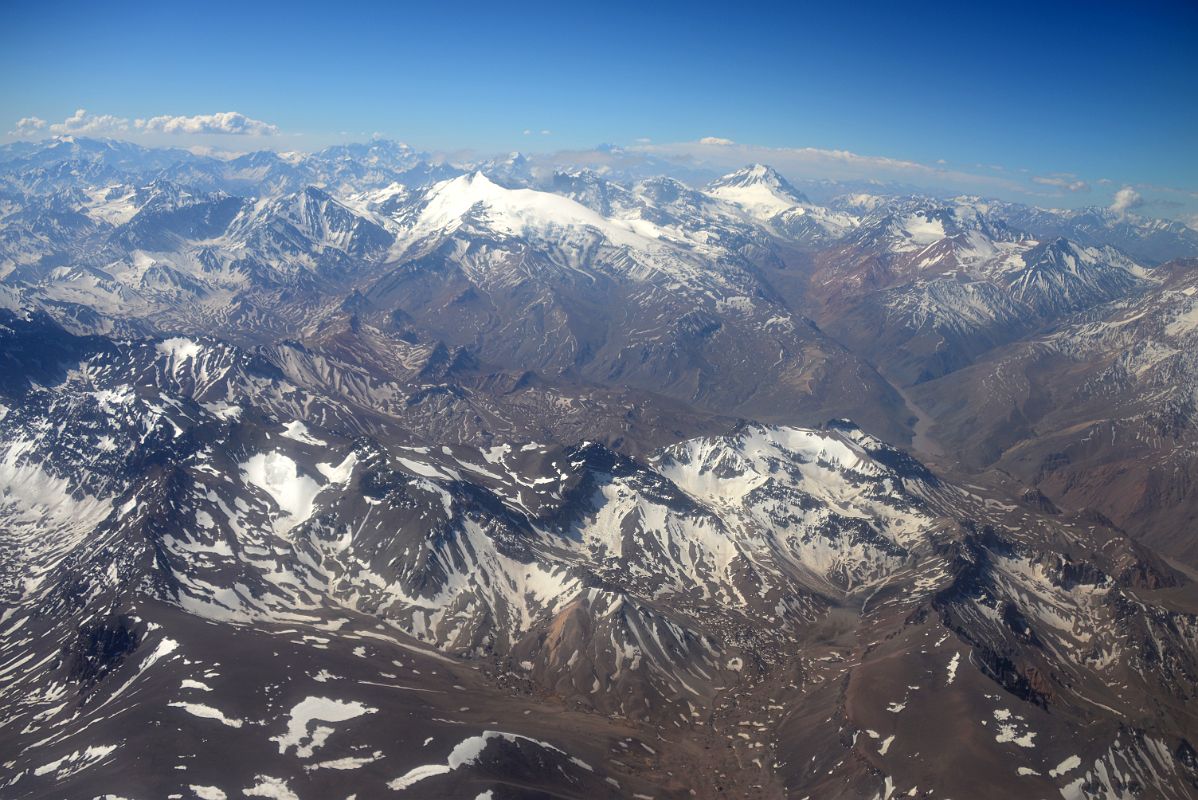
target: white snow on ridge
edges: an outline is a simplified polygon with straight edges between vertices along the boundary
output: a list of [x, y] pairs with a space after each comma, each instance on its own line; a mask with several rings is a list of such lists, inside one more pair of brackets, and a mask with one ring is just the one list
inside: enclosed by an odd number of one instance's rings
[[13, 441], [3, 453], [3, 458], [0, 462], [0, 510], [9, 520], [10, 524], [29, 521], [43, 528], [62, 525], [75, 530], [89, 529], [100, 523], [111, 511], [111, 500], [84, 495], [76, 499], [67, 480], [53, 476], [44, 471], [38, 463], [22, 457], [33, 450], [35, 442], [31, 440]]
[[514, 236], [520, 236], [554, 227], [571, 227], [594, 228], [614, 243], [641, 247], [646, 244], [645, 226], [638, 232], [631, 223], [608, 219], [574, 200], [550, 193], [528, 189], [506, 189], [494, 183], [479, 171], [434, 185], [429, 201], [420, 214], [416, 227], [422, 230], [455, 229], [470, 211], [484, 211], [491, 229]]
[[801, 194], [792, 193], [793, 187], [787, 188], [780, 176], [764, 165], [755, 164], [723, 178], [704, 192], [709, 196], [738, 209], [741, 214], [758, 223], [766, 223], [772, 227], [785, 229], [794, 224], [813, 224], [829, 237], [839, 237], [856, 227], [861, 221], [856, 217], [808, 202]]
[[165, 636], [139, 667], [139, 673], [151, 667], [160, 660], [174, 652], [178, 647], [178, 641]]
[[139, 209], [134, 191], [128, 187], [117, 184], [110, 186], [92, 188], [86, 191], [90, 203], [84, 206], [84, 213], [93, 220], [117, 226], [127, 223], [134, 217]]
[[443, 774], [447, 774], [452, 771], [447, 765], [422, 765], [414, 768], [400, 777], [388, 782], [388, 787], [396, 791], [401, 791], [423, 780]]
[[54, 772], [57, 780], [62, 780], [100, 762], [116, 749], [116, 745], [98, 745], [90, 746], [83, 750], [73, 752], [54, 761], [34, 769], [33, 774], [38, 777]]
[[[463, 227], [495, 233], [498, 240], [518, 238], [545, 252], [556, 269], [588, 275], [599, 265], [640, 281], [667, 279], [670, 288], [725, 286], [728, 277], [721, 271], [711, 269], [711, 259], [724, 252], [673, 228], [665, 228], [640, 217], [607, 217], [568, 197], [535, 189], [508, 189], [494, 183], [479, 171], [433, 185], [424, 196], [423, 205], [398, 221], [403, 229], [390, 252], [393, 259], [402, 259], [458, 233]], [[461, 263], [475, 278], [487, 280], [511, 268], [523, 268], [493, 254], [461, 259]], [[603, 256], [598, 251], [618, 250]]]
[[283, 436], [299, 442], [319, 446], [327, 446], [328, 443], [311, 435], [306, 426], [303, 422], [297, 420], [287, 423], [284, 427]]
[[202, 351], [201, 345], [185, 337], [173, 337], [156, 344], [157, 352], [172, 359], [177, 363], [199, 355]]
[[430, 464], [398, 456], [396, 456], [396, 460], [403, 466], [414, 474], [427, 478], [443, 480], [450, 480], [453, 476], [448, 475]]
[[35, 443], [31, 440], [14, 440], [5, 448], [0, 443], [0, 527], [9, 543], [18, 547], [9, 551], [11, 575], [20, 577], [15, 583], [26, 598], [36, 593], [61, 559], [78, 547], [113, 511], [113, 500], [73, 491], [69, 481], [49, 473], [33, 458]]
[[772, 217], [796, 207], [796, 203], [791, 199], [775, 192], [766, 183], [758, 183], [746, 186], [721, 186], [709, 190], [708, 194], [728, 202], [741, 206], [754, 217], [765, 219]]
[[[792, 519], [786, 555], [807, 570], [844, 588], [864, 585], [883, 577], [900, 562], [877, 548], [824, 533], [826, 523], [833, 515], [861, 520], [881, 536], [902, 547], [916, 541], [935, 520], [927, 512], [905, 500], [910, 496], [902, 478], [870, 455], [871, 438], [858, 431], [840, 432], [752, 425], [729, 437], [700, 437], [668, 447], [654, 457], [657, 472], [693, 498], [716, 509], [733, 530], [752, 531], [771, 524], [777, 513]], [[729, 540], [725, 534], [701, 537], [716, 563], [727, 563], [718, 545]], [[769, 488], [771, 484], [794, 488], [801, 496], [788, 489], [778, 494]], [[818, 501], [807, 505], [800, 496]], [[690, 526], [696, 535], [703, 533], [695, 526]]]
[[331, 463], [317, 463], [317, 470], [331, 483], [342, 484], [346, 484], [352, 476], [353, 470], [357, 463], [357, 454], [351, 451], [340, 464], [335, 466]]
[[1198, 331], [1198, 301], [1190, 305], [1188, 309], [1176, 315], [1165, 327], [1165, 333], [1170, 336], [1175, 337], [1183, 336], [1192, 332]]
[[218, 418], [224, 420], [230, 420], [234, 421], [240, 419], [243, 410], [240, 406], [222, 401], [210, 403], [201, 403], [201, 406]]
[[283, 519], [276, 520], [275, 525], [277, 532], [284, 533], [305, 520], [312, 514], [314, 499], [321, 489], [321, 485], [311, 478], [300, 474], [296, 463], [281, 452], [273, 451], [265, 454], [259, 453], [239, 465], [243, 480], [261, 489], [273, 499], [282, 513]]
[[902, 229], [914, 244], [924, 246], [932, 244], [947, 236], [942, 222], [937, 219], [932, 219], [920, 214], [915, 214], [904, 219], [902, 223]]
[[[680, 443], [672, 448], [674, 452], [657, 470], [693, 496], [711, 500], [724, 501], [741, 498], [768, 480], [775, 472], [775, 464], [785, 463], [799, 466], [805, 480], [811, 483], [803, 488], [813, 492], [818, 488], [844, 496], [852, 496], [857, 491], [837, 474], [841, 471], [870, 476], [882, 474], [883, 469], [855, 444], [825, 432], [789, 427], [750, 426], [734, 440], [719, 438], [697, 438]], [[736, 467], [737, 477], [729, 477], [728, 470], [718, 471], [714, 469], [717, 462]]]
[[567, 758], [573, 764], [591, 773], [594, 769], [584, 761], [570, 756], [562, 750], [545, 742], [522, 735], [488, 730], [479, 735], [469, 737], [456, 745], [449, 755], [445, 764], [434, 764], [417, 766], [402, 776], [389, 782], [388, 787], [396, 791], [400, 791], [426, 779], [451, 772], [463, 766], [471, 765], [476, 763], [491, 741], [504, 740], [513, 743], [522, 741], [531, 743]]

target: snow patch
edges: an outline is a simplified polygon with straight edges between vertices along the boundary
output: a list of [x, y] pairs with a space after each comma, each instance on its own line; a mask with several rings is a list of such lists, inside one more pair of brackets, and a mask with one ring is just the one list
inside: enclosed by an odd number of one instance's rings
[[98, 763], [109, 755], [116, 749], [115, 745], [88, 746], [85, 750], [76, 751], [35, 769], [32, 773], [36, 776], [42, 776], [53, 772], [58, 780], [64, 779]]
[[247, 796], [265, 797], [271, 800], [300, 800], [297, 794], [291, 790], [285, 780], [263, 775], [258, 775], [254, 777], [257, 782], [254, 786], [243, 789], [242, 793]]
[[316, 726], [309, 734], [309, 726], [313, 721], [341, 722], [366, 714], [374, 713], [378, 710], [356, 701], [343, 701], [322, 697], [307, 697], [291, 709], [286, 733], [270, 738], [279, 744], [279, 754], [285, 754], [288, 748], [295, 747], [298, 756], [304, 758], [310, 757], [316, 749], [323, 745], [324, 741], [334, 730], [325, 726]]
[[330, 463], [320, 463], [316, 465], [317, 470], [331, 483], [342, 484], [347, 484], [352, 475], [353, 469], [357, 463], [357, 454], [351, 451], [339, 465], [335, 466]]
[[947, 680], [947, 684], [950, 685], [954, 682], [959, 664], [960, 658], [960, 653], [956, 652], [953, 656], [948, 665], [947, 670], [948, 675]]
[[284, 533], [307, 519], [312, 514], [314, 498], [322, 488], [315, 480], [299, 473], [296, 462], [281, 452], [274, 451], [264, 454], [257, 454], [239, 465], [243, 479], [267, 493], [281, 510], [283, 519], [275, 520], [275, 530]]
[[318, 446], [327, 446], [327, 442], [319, 439], [312, 436], [303, 422], [297, 420], [286, 424], [282, 433], [283, 436], [302, 443]]
[[155, 346], [158, 353], [173, 359], [176, 364], [188, 359], [198, 356], [202, 351], [201, 345], [185, 337], [175, 337], [164, 340]]
[[171, 707], [177, 707], [196, 717], [215, 720], [229, 727], [240, 728], [244, 724], [243, 720], [227, 717], [222, 711], [206, 705], [181, 701], [174, 701], [168, 704]]
[[528, 742], [561, 755], [580, 768], [593, 772], [593, 768], [582, 760], [571, 757], [560, 749], [545, 742], [522, 735], [488, 730], [479, 735], [469, 737], [456, 745], [449, 755], [445, 764], [422, 765], [414, 768], [404, 775], [389, 782], [388, 787], [397, 791], [405, 789], [416, 783], [435, 776], [449, 773], [463, 766], [475, 764], [491, 741], [499, 739], [514, 743], [521, 741]]
[[201, 406], [218, 418], [227, 421], [235, 421], [240, 419], [242, 412], [242, 408], [237, 405], [228, 403], [223, 401], [208, 403], [201, 403]]
[[1080, 766], [1082, 762], [1079, 756], [1075, 755], [1071, 755], [1055, 767], [1048, 772], [1051, 777], [1060, 777]]
[[225, 792], [217, 787], [213, 786], [195, 785], [189, 785], [189, 790], [193, 792], [199, 800], [227, 800], [227, 796]]

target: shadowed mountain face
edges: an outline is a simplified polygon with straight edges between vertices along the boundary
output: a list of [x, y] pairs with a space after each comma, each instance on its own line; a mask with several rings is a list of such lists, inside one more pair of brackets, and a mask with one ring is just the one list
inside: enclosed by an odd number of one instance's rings
[[667, 176], [621, 180], [582, 169], [545, 175], [522, 160], [448, 165], [387, 141], [288, 158], [258, 153], [227, 161], [78, 139], [7, 151], [0, 160], [0, 723], [0, 795], [17, 798], [170, 797], [971, 797], [983, 786], [1010, 797], [1183, 798], [1198, 795], [1198, 597], [1194, 582], [1194, 263], [1156, 257], [1192, 254], [1198, 234], [1132, 218], [1058, 214], [969, 198], [847, 197], [822, 207], [770, 168], [755, 164], [700, 188]]

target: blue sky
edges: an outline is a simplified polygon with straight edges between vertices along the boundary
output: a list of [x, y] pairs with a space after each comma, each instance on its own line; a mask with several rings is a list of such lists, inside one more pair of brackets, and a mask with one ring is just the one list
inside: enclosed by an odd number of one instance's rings
[[[1198, 2], [1003, 3], [986, 8], [974, 3], [602, 4], [404, 4], [345, 0], [337, 3], [70, 3], [9, 6], [0, 38], [0, 124], [8, 140], [73, 129], [155, 143], [221, 146], [233, 149], [305, 149], [380, 134], [435, 151], [575, 150], [611, 143], [716, 161], [765, 156], [795, 177], [877, 177], [1031, 199], [1046, 205], [1108, 204], [1117, 189], [1132, 187], [1152, 213], [1187, 218], [1198, 210]], [[219, 112], [237, 112], [249, 119], [208, 117]], [[738, 143], [698, 145], [704, 137]]]

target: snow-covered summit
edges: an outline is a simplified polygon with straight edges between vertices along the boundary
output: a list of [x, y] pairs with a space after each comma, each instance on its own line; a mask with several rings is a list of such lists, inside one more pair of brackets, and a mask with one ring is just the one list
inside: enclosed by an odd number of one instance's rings
[[525, 236], [568, 227], [591, 228], [618, 244], [641, 245], [646, 238], [629, 223], [609, 219], [571, 199], [547, 192], [530, 189], [510, 189], [501, 186], [479, 171], [434, 184], [428, 192], [414, 219], [413, 232], [454, 231], [468, 220], [482, 224], [494, 232], [510, 236]]
[[753, 164], [717, 179], [709, 185], [708, 192], [712, 195], [741, 206], [756, 216], [767, 218], [784, 212], [796, 206], [809, 203], [808, 199], [773, 168], [762, 164]]

